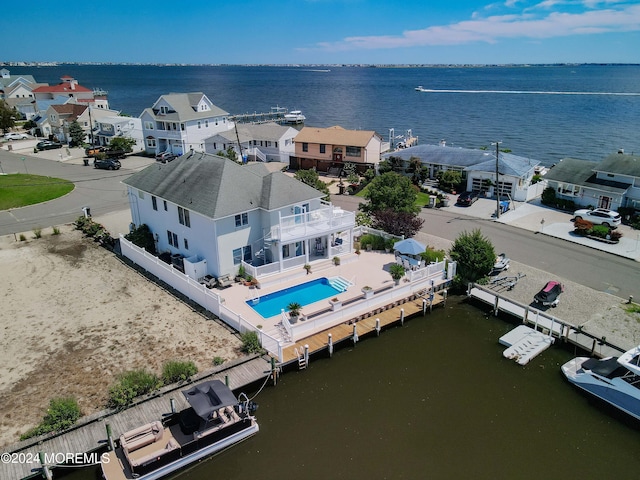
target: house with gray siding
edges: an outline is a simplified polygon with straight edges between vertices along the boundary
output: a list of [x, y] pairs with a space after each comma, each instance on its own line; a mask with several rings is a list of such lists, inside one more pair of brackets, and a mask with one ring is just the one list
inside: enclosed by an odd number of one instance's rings
[[135, 226], [146, 224], [154, 235], [157, 251], [179, 258], [185, 273], [196, 279], [209, 275], [216, 277], [227, 275], [235, 276], [241, 264], [249, 274], [256, 278], [294, 268], [299, 268], [315, 260], [332, 258], [351, 251], [355, 216], [323, 200], [323, 193], [270, 166], [280, 164], [254, 163], [242, 165], [226, 158], [201, 152], [190, 152], [167, 164], [154, 164], [123, 181], [127, 185], [132, 219]]
[[626, 154], [621, 150], [598, 162], [569, 158], [565, 158], [552, 167], [545, 176], [548, 186], [553, 188], [558, 198], [573, 200], [577, 206], [604, 208], [616, 210], [622, 207], [632, 208], [640, 212], [640, 156]]

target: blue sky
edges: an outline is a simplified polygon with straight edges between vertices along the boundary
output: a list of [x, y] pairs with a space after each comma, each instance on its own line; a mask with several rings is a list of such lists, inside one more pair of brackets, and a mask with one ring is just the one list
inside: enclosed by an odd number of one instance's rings
[[323, 64], [350, 63], [428, 64], [541, 63], [586, 62], [640, 63], [640, 2], [636, 1], [602, 0], [504, 0], [494, 3], [472, 0], [237, 0], [233, 1], [199, 0], [128, 0], [71, 2], [62, 7], [36, 0], [26, 8], [13, 7], [3, 11], [3, 42], [0, 62], [19, 61], [274, 64], [318, 63]]

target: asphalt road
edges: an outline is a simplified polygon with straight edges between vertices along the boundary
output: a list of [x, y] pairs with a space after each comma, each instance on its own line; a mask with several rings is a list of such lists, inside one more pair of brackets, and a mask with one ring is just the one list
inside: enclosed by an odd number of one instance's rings
[[59, 149], [40, 153], [36, 155], [21, 155], [0, 150], [0, 168], [2, 173], [27, 173], [66, 179], [75, 183], [74, 190], [63, 197], [44, 203], [0, 212], [0, 235], [5, 235], [23, 232], [29, 232], [36, 228], [44, 228], [73, 222], [81, 215], [83, 206], [89, 206], [93, 217], [129, 208], [126, 186], [120, 182], [136, 171], [155, 161], [153, 159], [134, 156], [122, 160], [122, 169], [115, 171], [94, 169], [93, 166], [84, 166], [81, 153], [75, 152], [76, 158], [64, 161], [55, 160], [64, 149]]
[[[419, 215], [426, 220], [421, 230], [425, 233], [453, 241], [464, 231], [469, 232], [478, 228], [492, 243], [497, 253], [505, 251], [512, 260], [547, 272], [552, 276], [557, 276], [586, 286], [598, 291], [603, 291], [625, 299], [632, 295], [636, 300], [640, 299], [640, 266], [636, 261], [553, 237], [490, 220], [460, 215], [449, 211], [434, 209], [423, 209]], [[333, 195], [331, 199], [333, 203], [347, 210], [354, 211], [362, 200], [357, 197]]]

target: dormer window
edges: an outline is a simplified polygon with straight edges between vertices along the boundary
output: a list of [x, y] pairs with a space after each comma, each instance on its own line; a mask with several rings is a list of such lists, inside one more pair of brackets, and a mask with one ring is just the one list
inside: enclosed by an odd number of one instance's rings
[[164, 115], [168, 113], [168, 107], [166, 106], [161, 106], [160, 109], [160, 114]]

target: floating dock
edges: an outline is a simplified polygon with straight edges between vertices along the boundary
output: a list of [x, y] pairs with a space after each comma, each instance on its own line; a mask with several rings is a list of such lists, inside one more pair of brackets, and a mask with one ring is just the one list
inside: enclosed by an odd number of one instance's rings
[[538, 331], [524, 325], [521, 325], [499, 338], [499, 343], [508, 347], [503, 353], [504, 358], [515, 360], [519, 365], [526, 365], [531, 360], [552, 345], [555, 339], [551, 336]]

